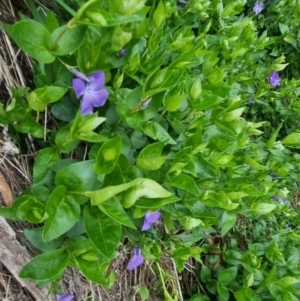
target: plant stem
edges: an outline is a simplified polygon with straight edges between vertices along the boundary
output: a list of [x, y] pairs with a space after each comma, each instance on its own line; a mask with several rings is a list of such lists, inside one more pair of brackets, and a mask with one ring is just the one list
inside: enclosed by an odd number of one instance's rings
[[54, 51], [59, 41], [66, 32], [67, 32], [69, 28], [66, 24], [65, 26], [58, 35], [55, 40], [52, 47], [51, 48], [52, 51]]
[[68, 191], [68, 194], [77, 195], [82, 195], [86, 196], [85, 192], [72, 191]]

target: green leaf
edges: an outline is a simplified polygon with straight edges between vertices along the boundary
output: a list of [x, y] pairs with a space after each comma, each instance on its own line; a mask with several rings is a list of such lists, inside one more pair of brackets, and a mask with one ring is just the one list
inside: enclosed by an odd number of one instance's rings
[[142, 301], [147, 301], [149, 297], [150, 296], [149, 291], [146, 286], [142, 285], [140, 285], [132, 287], [139, 293], [141, 300]]
[[18, 47], [27, 53], [32, 57], [38, 61], [42, 63], [50, 63], [54, 61], [55, 57], [50, 52], [47, 47], [47, 44], [50, 38], [50, 34], [48, 30], [41, 24], [37, 22], [30, 20], [23, 20], [16, 23], [12, 26], [4, 25], [4, 29], [8, 34], [16, 43]]
[[197, 99], [200, 95], [202, 91], [202, 86], [201, 79], [198, 77], [197, 77], [194, 82], [190, 90], [190, 95], [193, 100]]
[[282, 122], [272, 134], [269, 140], [267, 141], [266, 146], [269, 149], [273, 147], [279, 132], [283, 124]]
[[179, 174], [179, 175], [173, 178], [169, 183], [173, 186], [175, 187], [186, 191], [197, 196], [199, 196], [199, 191], [196, 183], [193, 178], [185, 174]]
[[184, 95], [175, 95], [171, 97], [168, 97], [168, 94], [164, 99], [163, 103], [165, 108], [169, 111], [172, 112], [176, 111], [180, 106], [182, 103], [186, 98], [186, 96]]
[[140, 198], [136, 201], [134, 205], [137, 207], [141, 208], [154, 209], [158, 209], [164, 206], [164, 205], [179, 201], [181, 199], [178, 197], [173, 195], [173, 196], [168, 197], [164, 198], [151, 198], [153, 199], [147, 198], [143, 198], [145, 197]]
[[96, 283], [107, 287], [110, 283], [109, 278], [105, 273], [105, 266], [101, 265], [98, 261], [89, 261], [78, 258], [76, 259], [76, 264], [80, 269], [86, 278]]
[[227, 269], [226, 269], [221, 272], [218, 276], [218, 283], [222, 284], [226, 286], [230, 284], [234, 279], [235, 281], [236, 275], [237, 277], [237, 272], [238, 268], [236, 267], [232, 267]]
[[33, 183], [37, 183], [44, 179], [45, 177], [54, 166], [60, 161], [60, 157], [58, 152], [55, 150], [51, 148], [45, 148], [40, 151], [37, 156], [35, 160], [33, 171]]
[[86, 31], [86, 26], [82, 26], [68, 27], [68, 25], [64, 25], [64, 26], [58, 28], [54, 31], [52, 33], [50, 38], [49, 47], [50, 50], [54, 55], [59, 56], [67, 55], [72, 53], [78, 49], [83, 41]]
[[111, 50], [116, 52], [119, 51], [124, 48], [125, 45], [131, 40], [132, 36], [132, 35], [131, 31], [126, 31], [120, 26], [116, 26], [114, 30], [112, 35], [111, 40], [112, 45]]
[[60, 249], [45, 253], [34, 258], [24, 266], [19, 274], [20, 278], [28, 278], [34, 280], [45, 280], [53, 278], [59, 274], [64, 270], [68, 263], [69, 259], [69, 253], [64, 249]]
[[205, 283], [209, 282], [211, 278], [211, 271], [207, 266], [203, 265], [201, 267], [200, 278], [201, 276], [201, 281]]
[[288, 146], [291, 145], [295, 145], [300, 143], [300, 133], [292, 133], [290, 134], [283, 139], [282, 143]]
[[55, 188], [50, 196], [46, 206], [46, 212], [49, 216], [45, 223], [43, 234], [43, 238], [45, 242], [50, 241], [60, 236], [70, 230], [79, 219], [80, 211], [80, 207], [72, 195], [67, 194], [67, 189], [64, 185], [60, 185]]
[[200, 96], [197, 100], [194, 100], [192, 104], [194, 109], [199, 110], [203, 110], [214, 106], [222, 102], [223, 98], [217, 95], [212, 93], [211, 91], [203, 90]]
[[77, 147], [80, 142], [81, 141], [73, 137], [72, 136], [70, 131], [72, 126], [72, 123], [70, 123], [66, 126], [61, 128], [56, 134], [55, 139], [55, 143], [58, 147], [61, 152], [66, 153], [70, 152], [71, 151]]
[[160, 1], [153, 15], [153, 20], [157, 30], [159, 30], [163, 25], [165, 21], [166, 17], [166, 7], [164, 2], [162, 1]]
[[128, 189], [134, 185], [136, 180], [135, 180], [128, 183], [115, 186], [110, 186], [94, 191], [90, 191], [86, 192], [86, 194], [91, 200], [91, 204], [94, 205], [98, 205], [108, 200], [114, 196]]
[[110, 218], [119, 223], [134, 229], [136, 229], [136, 227], [128, 216], [126, 212], [120, 202], [116, 197], [114, 197], [103, 203], [98, 205], [98, 208], [104, 213], [110, 217]]
[[39, 88], [30, 93], [28, 97], [28, 101], [30, 108], [31, 108], [36, 111], [43, 111], [45, 108], [47, 104], [53, 103], [57, 101], [66, 93], [67, 89], [65, 88], [54, 86], [44, 86], [46, 87]]
[[251, 210], [258, 214], [265, 215], [263, 214], [267, 214], [274, 210], [277, 206], [276, 204], [260, 203], [255, 203], [255, 204], [251, 206]]
[[146, 146], [140, 153], [139, 156], [136, 161], [138, 166], [139, 166], [144, 169], [149, 170], [156, 170], [160, 168], [164, 163], [166, 159], [166, 157], [162, 157], [161, 154], [165, 143], [159, 142]]
[[229, 292], [225, 285], [223, 283], [219, 283], [218, 281], [217, 286], [217, 290], [219, 298], [218, 297], [219, 301], [228, 301], [229, 299]]
[[108, 258], [112, 257], [120, 241], [122, 230], [121, 225], [113, 220], [105, 214], [98, 210], [92, 210], [90, 206], [86, 206], [84, 210], [83, 220], [85, 229], [88, 236], [94, 245], [102, 254]]
[[48, 243], [44, 242], [42, 238], [43, 227], [39, 228], [29, 229], [24, 229], [23, 233], [27, 240], [36, 248], [44, 252], [51, 251], [56, 249], [61, 245], [63, 240], [62, 238], [58, 239], [56, 239]]
[[234, 298], [235, 296], [236, 301], [261, 301], [261, 299], [252, 289], [248, 288], [242, 288], [244, 289], [234, 292]]
[[169, 144], [176, 144], [176, 143], [168, 133], [161, 125], [156, 122], [150, 122], [144, 126], [143, 129], [144, 134], [156, 140]]
[[129, 208], [134, 205], [137, 200], [142, 197], [151, 198], [166, 198], [172, 196], [173, 194], [165, 189], [160, 185], [156, 182], [150, 179], [146, 179], [140, 178], [133, 181], [131, 182], [134, 183], [131, 188], [127, 190], [122, 201], [124, 208]]
[[221, 225], [221, 236], [223, 236], [235, 225], [237, 218], [237, 214], [230, 212], [224, 211], [222, 218]]
[[128, 208], [134, 204], [139, 198], [144, 197], [152, 199], [153, 198], [167, 198], [172, 196], [173, 194], [165, 189], [161, 185], [150, 179], [138, 178], [128, 183], [115, 186], [110, 186], [100, 189], [96, 191], [89, 191], [85, 194], [90, 197], [92, 205], [98, 205], [108, 200], [114, 196], [122, 192], [127, 190], [122, 201], [125, 208]]
[[116, 136], [116, 137], [105, 142], [103, 144], [100, 148], [97, 154], [96, 162], [94, 165], [94, 169], [97, 174], [106, 174], [112, 172], [117, 162], [122, 150], [122, 140], [120, 136]]
[[51, 106], [51, 112], [54, 116], [56, 118], [62, 121], [69, 122], [71, 122], [75, 117], [77, 112], [77, 108], [76, 107], [69, 97], [65, 96]]
[[277, 283], [281, 288], [285, 289], [290, 286], [292, 285], [300, 282], [300, 279], [290, 276], [286, 276], [281, 278], [280, 279]]
[[44, 136], [44, 130], [43, 126], [36, 122], [32, 115], [26, 115], [23, 119], [14, 125], [16, 131], [20, 132], [21, 133], [30, 134], [35, 137], [38, 138], [43, 138]]
[[[97, 179], [97, 175], [94, 173], [93, 168], [94, 160], [86, 160], [88, 161], [77, 162], [69, 165], [63, 168], [57, 172], [55, 179], [55, 183], [58, 187], [58, 185], [64, 185], [69, 191], [76, 192], [83, 192], [94, 189], [96, 184]], [[74, 197], [77, 202], [81, 204], [87, 201], [88, 197], [84, 195], [78, 195], [74, 194], [73, 198]]]
[[48, 10], [47, 13], [46, 19], [46, 23], [45, 25], [48, 31], [51, 33], [60, 26], [59, 25], [59, 24], [54, 14], [51, 10]]
[[75, 132], [78, 134], [79, 133], [83, 133], [90, 132], [97, 128], [98, 126], [104, 122], [105, 122], [106, 118], [101, 117], [97, 117], [97, 113], [90, 116], [86, 117], [85, 116], [79, 124]]
[[41, 200], [34, 196], [27, 196], [27, 199], [19, 206], [19, 210], [23, 215], [25, 220], [26, 220], [32, 223], [39, 223], [43, 221], [45, 217], [45, 202], [41, 201]]

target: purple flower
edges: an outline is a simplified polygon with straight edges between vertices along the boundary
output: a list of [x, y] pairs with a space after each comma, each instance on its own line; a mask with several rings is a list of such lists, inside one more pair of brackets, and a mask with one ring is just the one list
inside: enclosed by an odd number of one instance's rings
[[93, 107], [100, 107], [104, 105], [109, 95], [106, 89], [103, 88], [105, 81], [105, 76], [103, 72], [95, 72], [89, 76], [86, 76], [80, 72], [72, 68], [72, 72], [78, 77], [73, 79], [72, 84], [77, 98], [83, 96], [81, 106], [81, 111], [82, 115], [93, 114]]
[[286, 198], [282, 197], [280, 197], [279, 199], [278, 197], [278, 201], [280, 204], [284, 204], [286, 202]]
[[123, 57], [128, 53], [128, 49], [123, 49], [119, 52], [118, 56], [119, 58]]
[[262, 4], [257, 1], [256, 2], [253, 8], [254, 13], [257, 15], [262, 12], [265, 8], [266, 5], [264, 4]]
[[187, 2], [184, 0], [178, 0], [177, 2], [180, 4], [184, 4], [184, 5], [188, 3], [189, 2]]
[[272, 196], [272, 199], [279, 202], [280, 204], [284, 204], [286, 202], [286, 198], [282, 197]]
[[161, 215], [159, 211], [156, 212], [152, 212], [154, 213], [150, 212], [146, 213], [144, 218], [144, 222], [141, 230], [144, 231], [148, 230], [149, 229], [150, 229], [152, 223], [158, 222], [157, 221], [160, 217]]
[[141, 265], [144, 261], [144, 259], [142, 255], [141, 256], [141, 251], [140, 247], [136, 247], [135, 249], [134, 247], [134, 254], [129, 263], [127, 267], [127, 269], [131, 271], [132, 270]]
[[74, 296], [70, 294], [61, 295], [57, 294], [56, 295], [56, 301], [72, 301], [74, 298]]
[[280, 81], [278, 72], [274, 71], [273, 71], [269, 78], [270, 83], [273, 87], [280, 86]]

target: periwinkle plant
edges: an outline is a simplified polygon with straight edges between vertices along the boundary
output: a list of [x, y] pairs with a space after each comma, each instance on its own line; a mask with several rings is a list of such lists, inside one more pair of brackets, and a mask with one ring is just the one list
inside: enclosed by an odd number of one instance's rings
[[[295, 233], [288, 233], [279, 225], [289, 223], [290, 227], [299, 227], [299, 212], [291, 208], [283, 198], [271, 199], [275, 195], [290, 200], [298, 188], [299, 160], [297, 150], [299, 145], [298, 116], [299, 80], [285, 51], [296, 54], [299, 2], [282, 0], [279, 9], [272, 2], [265, 11], [266, 3], [241, 1], [133, 1], [123, 0], [115, 2], [91, 0], [84, 3], [71, 19], [61, 23], [49, 12], [45, 23], [24, 19], [12, 26], [4, 25], [6, 31], [21, 49], [37, 61], [34, 78], [37, 87], [32, 91], [14, 90], [10, 106], [0, 108], [0, 122], [6, 125], [15, 138], [30, 134], [41, 148], [32, 167], [34, 183], [17, 198], [11, 208], [0, 208], [0, 215], [15, 220], [24, 220], [41, 227], [23, 231], [29, 241], [43, 252], [22, 269], [19, 277], [32, 279], [43, 285], [60, 281], [67, 265], [80, 270], [85, 277], [108, 288], [113, 287], [115, 276], [109, 266], [123, 250], [134, 250], [126, 269], [131, 271], [147, 262], [142, 268], [150, 268], [161, 278], [163, 294], [169, 300], [178, 298], [176, 289], [170, 292], [164, 282], [174, 280], [160, 265], [161, 258], [168, 258], [180, 273], [186, 268], [186, 263], [192, 261], [195, 274], [200, 275], [203, 291], [210, 299], [260, 300], [276, 298], [283, 300], [299, 300], [300, 294], [293, 285], [298, 282], [299, 258], [295, 255], [300, 247]], [[56, 295], [59, 301], [72, 300], [73, 295]], [[281, 13], [294, 15], [295, 22], [283, 17]], [[195, 291], [196, 297], [207, 298]], [[282, 31], [283, 38], [277, 36]]]

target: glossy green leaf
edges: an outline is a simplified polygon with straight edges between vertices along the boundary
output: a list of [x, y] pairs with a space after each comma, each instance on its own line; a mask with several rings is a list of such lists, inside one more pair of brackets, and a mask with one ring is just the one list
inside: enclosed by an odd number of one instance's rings
[[27, 240], [36, 248], [44, 252], [51, 251], [56, 249], [61, 245], [63, 240], [62, 238], [53, 240], [53, 241], [47, 243], [43, 241], [42, 237], [43, 229], [44, 228], [36, 228], [32, 229], [24, 229], [23, 233]]
[[106, 174], [112, 172], [117, 162], [122, 150], [122, 141], [120, 137], [121, 136], [116, 136], [116, 137], [105, 142], [103, 144], [100, 148], [97, 154], [96, 162], [94, 165], [94, 169], [97, 174]]
[[194, 195], [199, 196], [199, 191], [196, 183], [193, 178], [185, 174], [181, 174], [177, 176], [170, 181], [170, 184], [175, 187], [186, 191]]
[[153, 15], [153, 20], [155, 25], [157, 29], [160, 29], [163, 25], [165, 21], [166, 17], [166, 7], [164, 2], [162, 1], [160, 1]]
[[155, 170], [159, 169], [163, 165], [166, 160], [166, 157], [162, 157], [161, 155], [164, 145], [162, 142], [158, 142], [149, 145], [144, 148], [140, 153], [138, 158], [137, 159], [137, 165], [144, 169], [149, 170]]
[[179, 201], [180, 199], [179, 197], [175, 196], [169, 196], [171, 197], [161, 198], [151, 198], [153, 199], [147, 198], [143, 198], [145, 197], [140, 198], [136, 201], [134, 205], [137, 207], [142, 208], [153, 209], [157, 209], [163, 207], [164, 205]]
[[[89, 160], [87, 161], [77, 162], [69, 165], [59, 170], [56, 175], [55, 180], [55, 185], [64, 185], [69, 191], [76, 192], [83, 192], [91, 190], [95, 188], [97, 177], [93, 169], [94, 160]], [[87, 201], [87, 196], [78, 194], [74, 194], [73, 196], [77, 202], [81, 204]]]
[[261, 203], [257, 203], [251, 206], [251, 210], [258, 214], [264, 215], [262, 214], [267, 214], [273, 211], [277, 206], [276, 204]]
[[224, 211], [222, 218], [221, 225], [221, 236], [223, 236], [235, 225], [237, 218], [237, 214], [230, 212]]
[[203, 265], [202, 267], [201, 265], [201, 270], [200, 275], [201, 281], [205, 283], [209, 282], [211, 278], [211, 271], [207, 266]]
[[168, 133], [161, 125], [156, 122], [151, 122], [144, 126], [143, 129], [144, 134], [154, 139], [165, 143], [172, 144], [176, 144], [176, 143]]
[[54, 14], [51, 10], [48, 10], [47, 13], [46, 19], [46, 23], [45, 25], [48, 31], [51, 33], [60, 26], [59, 25], [59, 24], [57, 19]]
[[295, 145], [299, 144], [300, 140], [300, 133], [291, 133], [282, 140], [282, 143], [288, 146], [291, 145]]
[[33, 183], [37, 183], [44, 179], [44, 178], [53, 167], [60, 161], [60, 157], [58, 152], [55, 150], [51, 148], [45, 148], [39, 152], [35, 160], [33, 171]]
[[42, 125], [36, 122], [33, 116], [31, 115], [26, 115], [22, 120], [14, 125], [15, 130], [19, 132], [28, 134], [28, 133], [37, 138], [43, 138], [44, 136], [44, 129]]
[[94, 261], [90, 261], [84, 260], [80, 258], [80, 259], [75, 260], [77, 265], [80, 269], [85, 277], [90, 280], [97, 284], [105, 286], [109, 286], [109, 280], [107, 276], [105, 274], [105, 266], [104, 266], [98, 263], [100, 262]]
[[38, 61], [44, 63], [50, 63], [54, 61], [55, 57], [50, 52], [47, 44], [50, 38], [50, 34], [48, 30], [41, 24], [37, 22], [30, 20], [23, 20], [16, 23], [12, 26], [4, 25], [4, 28], [9, 35], [16, 43], [20, 48], [31, 56]]
[[74, 224], [78, 221], [80, 213], [80, 207], [72, 195], [67, 194], [67, 189], [64, 185], [60, 185], [55, 188], [50, 196], [46, 206], [46, 212], [49, 216], [45, 223], [43, 234], [43, 238], [45, 242], [50, 241], [60, 236], [65, 233], [74, 226]]
[[250, 288], [242, 288], [244, 289], [234, 292], [234, 296], [236, 300], [237, 301], [261, 301], [261, 298]]
[[120, 202], [115, 196], [107, 201], [100, 204], [98, 206], [99, 209], [108, 216], [115, 221], [126, 226], [136, 229], [136, 227], [128, 216], [126, 212]]
[[175, 95], [171, 97], [168, 97], [164, 98], [164, 102], [163, 102], [166, 109], [167, 110], [171, 112], [173, 112], [177, 110], [185, 99], [186, 99], [186, 96], [184, 95]]
[[112, 219], [102, 212], [98, 210], [93, 210], [87, 205], [84, 210], [83, 220], [85, 229], [88, 236], [97, 249], [105, 256], [108, 258], [112, 257], [120, 241], [122, 229], [120, 224]]
[[66, 267], [68, 263], [69, 259], [69, 253], [64, 249], [60, 249], [45, 253], [34, 258], [24, 266], [20, 272], [19, 276], [22, 278], [27, 278], [35, 280], [44, 280], [53, 278], [62, 272]]
[[34, 196], [27, 196], [27, 198], [18, 208], [18, 209], [23, 215], [25, 220], [26, 220], [32, 223], [38, 223], [42, 222], [45, 218], [45, 202], [41, 201], [41, 200]]
[[236, 278], [238, 269], [236, 268], [238, 267], [232, 267], [227, 269], [226, 269], [222, 271], [221, 272], [218, 276], [218, 283], [220, 283], [226, 286], [228, 285]]
[[86, 26], [82, 26], [68, 27], [68, 25], [64, 25], [54, 30], [51, 35], [49, 43], [49, 48], [52, 54], [56, 55], [57, 56], [61, 56], [70, 54], [77, 50], [80, 46], [84, 39], [85, 34], [86, 30]]
[[33, 110], [38, 111], [42, 111], [44, 110], [46, 105], [57, 101], [66, 93], [67, 89], [65, 88], [53, 86], [46, 86], [42, 88], [39, 88], [30, 93], [28, 97], [28, 101], [29, 105]]

